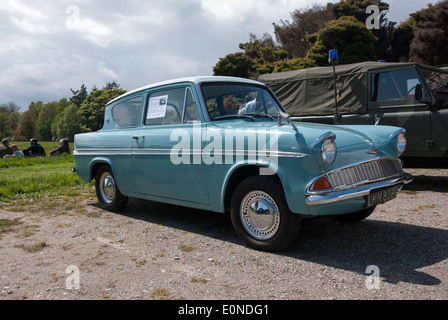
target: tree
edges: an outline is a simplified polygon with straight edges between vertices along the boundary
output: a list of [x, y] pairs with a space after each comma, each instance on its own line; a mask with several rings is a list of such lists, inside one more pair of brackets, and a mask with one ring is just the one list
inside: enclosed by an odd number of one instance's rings
[[288, 52], [289, 58], [297, 58], [304, 57], [310, 48], [312, 46], [306, 41], [306, 37], [319, 31], [327, 22], [335, 19], [334, 6], [330, 3], [325, 6], [316, 4], [309, 8], [294, 11], [290, 14], [292, 21], [285, 21], [281, 20], [281, 24], [278, 25], [274, 23], [274, 29], [277, 42], [279, 43], [282, 49]]
[[90, 93], [87, 97], [82, 104], [80, 108], [80, 113], [84, 118], [85, 122], [81, 129], [84, 131], [96, 131], [102, 128], [104, 121], [104, 117], [105, 107], [108, 102], [117, 97], [125, 93], [127, 91], [120, 89], [112, 89], [110, 90], [97, 90]]
[[397, 27], [393, 31], [391, 43], [391, 56], [386, 60], [390, 61], [405, 62], [409, 61], [410, 53], [410, 46], [414, 38], [415, 30], [417, 26], [417, 21], [418, 13], [413, 13], [415, 14], [411, 14], [410, 18], [402, 23]]
[[104, 85], [103, 90], [110, 90], [117, 89], [121, 89], [120, 85], [114, 81], [112, 82], [107, 82], [105, 86]]
[[[344, 16], [353, 16], [361, 23], [365, 25], [373, 19], [378, 19], [378, 24], [379, 28], [375, 28], [371, 29], [371, 32], [378, 40], [375, 47], [375, 53], [377, 58], [391, 61], [393, 58], [392, 49], [393, 37], [393, 33], [396, 23], [390, 21], [385, 17], [389, 9], [389, 5], [388, 3], [376, 0], [342, 0], [335, 4], [334, 5], [334, 12], [337, 20], [338, 19]], [[379, 11], [379, 16], [377, 17], [372, 16], [373, 12], [366, 10], [371, 5], [378, 7]]]
[[24, 139], [27, 140], [37, 136], [37, 134], [35, 126], [35, 119], [32, 114], [31, 110], [26, 110], [21, 116], [18, 125], [17, 130], [15, 134], [18, 138], [20, 140]]
[[359, 22], [353, 17], [343, 17], [329, 22], [317, 33], [306, 38], [313, 44], [306, 57], [319, 66], [329, 65], [328, 60], [328, 51], [336, 48], [339, 52], [339, 64], [345, 64], [375, 60], [375, 47], [377, 40], [375, 36], [368, 30], [364, 24]]
[[253, 34], [250, 34], [250, 41], [239, 45], [239, 48], [245, 51], [227, 55], [225, 58], [220, 58], [220, 60], [213, 69], [215, 75], [220, 75], [233, 76], [247, 78], [257, 78], [259, 74], [274, 72], [276, 62], [287, 59], [288, 53], [276, 46], [274, 41], [269, 34], [265, 34], [260, 38]]
[[21, 113], [19, 111], [20, 108], [13, 102], [7, 102], [9, 103], [4, 103], [0, 105], [0, 139], [7, 137], [12, 137], [18, 125]]
[[58, 118], [54, 125], [54, 129], [58, 138], [68, 138], [70, 142], [74, 140], [74, 135], [83, 131], [82, 126], [85, 120], [79, 108], [75, 104], [71, 104], [64, 109]]
[[43, 105], [38, 117], [36, 121], [36, 125], [38, 130], [40, 140], [49, 141], [53, 140], [51, 128], [53, 122], [57, 115], [57, 111], [58, 103], [56, 102], [51, 102]]
[[448, 1], [446, 0], [430, 6], [426, 10], [422, 10], [418, 18], [417, 27], [415, 30], [415, 36], [410, 46], [410, 61], [433, 65], [440, 65], [448, 63], [448, 53], [446, 49], [446, 45], [448, 42]]
[[385, 15], [389, 9], [389, 4], [381, 1], [375, 0], [342, 0], [334, 4], [334, 12], [336, 19], [338, 19], [344, 16], [352, 16], [356, 18], [360, 22], [365, 24], [371, 13], [367, 12], [366, 14], [366, 8], [371, 5], [374, 5], [378, 7], [381, 13], [379, 19]]
[[214, 66], [213, 71], [215, 76], [233, 76], [237, 77], [248, 78], [252, 68], [252, 61], [246, 57], [245, 53], [241, 52], [236, 53], [227, 55], [223, 58], [220, 58], [218, 63]]
[[17, 135], [19, 139], [24, 139], [28, 140], [34, 137], [38, 139], [39, 135], [38, 128], [36, 124], [40, 113], [43, 107], [43, 102], [39, 101], [37, 103], [33, 102], [30, 103], [28, 110], [23, 113], [19, 120], [17, 129], [16, 130], [15, 135]]
[[76, 90], [70, 89], [73, 95], [70, 99], [70, 102], [74, 104], [78, 107], [80, 107], [82, 103], [88, 95], [85, 85], [83, 84], [80, 89], [81, 90]]
[[4, 138], [9, 136], [8, 119], [7, 115], [1, 112], [0, 113], [0, 140], [2, 140]]
[[6, 103], [2, 103], [0, 106], [0, 113], [4, 113], [8, 115], [15, 112], [19, 112], [20, 108], [16, 103], [12, 102], [8, 102]]

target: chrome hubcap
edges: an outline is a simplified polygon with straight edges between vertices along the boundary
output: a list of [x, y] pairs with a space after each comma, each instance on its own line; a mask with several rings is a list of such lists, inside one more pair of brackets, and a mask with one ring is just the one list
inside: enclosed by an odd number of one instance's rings
[[266, 240], [272, 238], [277, 232], [279, 228], [280, 218], [279, 210], [273, 198], [268, 194], [262, 191], [253, 191], [246, 195], [243, 200], [241, 205], [240, 216], [243, 225], [246, 231], [254, 238], [258, 240]]
[[100, 182], [100, 193], [102, 198], [104, 202], [110, 204], [113, 200], [114, 199], [116, 190], [115, 183], [113, 176], [108, 172], [104, 172], [101, 177]]

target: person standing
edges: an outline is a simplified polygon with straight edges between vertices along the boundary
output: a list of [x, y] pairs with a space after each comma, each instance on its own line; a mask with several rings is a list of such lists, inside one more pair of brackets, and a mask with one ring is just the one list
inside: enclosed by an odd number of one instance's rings
[[28, 157], [41, 156], [45, 157], [46, 155], [44, 148], [39, 144], [36, 138], [31, 138], [30, 141], [30, 145], [32, 145], [28, 148], [23, 150], [23, 153], [25, 157]]

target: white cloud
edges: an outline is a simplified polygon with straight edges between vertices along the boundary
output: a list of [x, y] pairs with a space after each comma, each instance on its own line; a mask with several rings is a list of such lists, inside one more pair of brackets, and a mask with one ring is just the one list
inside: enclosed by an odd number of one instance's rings
[[46, 17], [44, 13], [38, 9], [31, 6], [22, 4], [20, 1], [16, 0], [4, 0], [6, 1], [2, 3], [2, 10], [7, 10], [10, 14], [14, 14], [22, 16], [26, 16], [35, 19], [42, 19]]
[[102, 61], [98, 63], [98, 65], [97, 70], [99, 74], [103, 75], [108, 78], [113, 79], [117, 79], [118, 77], [117, 73], [112, 69], [108, 67], [106, 63], [103, 61]]
[[[238, 51], [239, 43], [248, 42], [250, 33], [261, 35], [267, 32], [273, 34], [273, 23], [290, 19], [290, 12], [311, 6], [315, 3], [326, 4], [328, 0], [225, 0], [129, 0], [125, 2], [116, 0], [62, 0], [58, 1], [38, 0], [29, 1], [3, 0], [0, 10], [0, 103], [14, 101], [25, 110], [31, 101], [41, 100], [47, 102], [70, 96], [70, 88], [79, 89], [83, 83], [89, 90], [94, 86], [101, 88], [108, 82], [115, 81], [128, 91], [146, 84], [171, 78], [194, 75], [211, 75], [213, 66], [224, 56]], [[398, 0], [390, 0], [391, 9], [387, 17], [394, 21], [392, 13], [396, 8], [410, 13], [427, 6], [424, 1], [412, 0], [402, 3], [410, 8], [403, 7]]]

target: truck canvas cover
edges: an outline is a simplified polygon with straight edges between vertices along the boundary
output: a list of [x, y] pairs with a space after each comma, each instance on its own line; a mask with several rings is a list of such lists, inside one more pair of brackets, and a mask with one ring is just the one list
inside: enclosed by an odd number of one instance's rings
[[[333, 70], [332, 65], [327, 67], [319, 67], [262, 75], [257, 80], [269, 86], [292, 117], [314, 116], [335, 115], [335, 109]], [[335, 68], [337, 87], [338, 114], [343, 114], [366, 113], [367, 97], [367, 92], [366, 87], [368, 84], [367, 71], [384, 69], [394, 67], [406, 67], [417, 64], [411, 63], [362, 62], [362, 63], [343, 65], [337, 65]]]

